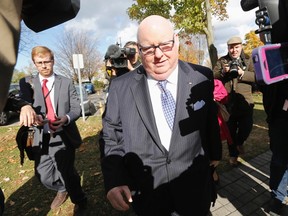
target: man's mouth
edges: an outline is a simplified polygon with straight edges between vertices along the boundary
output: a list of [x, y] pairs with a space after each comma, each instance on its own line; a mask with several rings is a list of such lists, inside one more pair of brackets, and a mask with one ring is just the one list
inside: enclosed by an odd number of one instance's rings
[[167, 60], [163, 60], [159, 61], [153, 63], [157, 66], [160, 66], [164, 64], [166, 61]]

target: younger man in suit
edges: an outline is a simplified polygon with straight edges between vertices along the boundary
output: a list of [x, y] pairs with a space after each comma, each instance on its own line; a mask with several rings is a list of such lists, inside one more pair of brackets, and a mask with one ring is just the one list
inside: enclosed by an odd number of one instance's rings
[[122, 211], [128, 210], [130, 203], [137, 215], [161, 216], [176, 215], [188, 216], [193, 215], [206, 216], [209, 211], [211, 202], [212, 180], [209, 165], [215, 166], [221, 158], [221, 145], [216, 106], [213, 100], [213, 91], [214, 87], [213, 74], [210, 69], [178, 60], [179, 37], [174, 33], [171, 22], [161, 16], [153, 15], [144, 19], [141, 23], [138, 30], [138, 45], [143, 65], [132, 71], [114, 79], [110, 86], [109, 94], [103, 119], [103, 134], [101, 143], [103, 148], [102, 169], [107, 198], [115, 209]]
[[57, 194], [51, 205], [51, 209], [55, 209], [63, 204], [69, 195], [71, 200], [75, 205], [75, 214], [82, 213], [86, 209], [87, 199], [80, 184], [80, 177], [74, 167], [75, 153], [75, 148], [79, 147], [82, 142], [81, 137], [75, 122], [79, 117], [81, 113], [80, 103], [74, 86], [71, 80], [62, 76], [55, 74], [53, 70], [54, 62], [54, 54], [49, 48], [42, 46], [37, 46], [32, 49], [32, 59], [38, 71], [38, 75], [26, 77], [20, 80], [20, 94], [21, 98], [33, 104], [37, 114], [40, 114], [42, 122], [36, 125], [34, 137], [33, 148], [35, 155], [35, 171], [36, 175], [40, 180], [43, 185], [49, 189], [57, 191]]

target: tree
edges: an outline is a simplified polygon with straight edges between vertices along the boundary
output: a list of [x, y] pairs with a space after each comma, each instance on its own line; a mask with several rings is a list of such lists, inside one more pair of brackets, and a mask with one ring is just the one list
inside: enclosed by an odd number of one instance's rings
[[201, 64], [203, 59], [204, 59], [204, 51], [200, 49], [201, 44], [200, 35], [197, 36], [192, 38], [189, 41], [187, 40], [180, 39], [179, 54], [179, 59], [183, 60], [188, 62]]
[[78, 83], [79, 82], [78, 77], [77, 71], [73, 67], [73, 54], [83, 54], [84, 67], [81, 71], [81, 77], [90, 81], [91, 81], [94, 75], [100, 68], [102, 64], [101, 56], [97, 48], [97, 42], [88, 31], [67, 30], [63, 34], [57, 41], [55, 53], [55, 66], [57, 67], [57, 71], [67, 77], [71, 78]]
[[244, 52], [250, 56], [252, 55], [252, 53], [253, 49], [258, 47], [264, 45], [262, 41], [261, 43], [260, 37], [256, 34], [255, 35], [255, 31], [251, 31], [245, 35], [245, 43], [243, 43], [244, 48]]
[[198, 63], [197, 60], [197, 53], [195, 48], [193, 44], [189, 41], [180, 40], [179, 53], [179, 59], [181, 59], [181, 60], [193, 63]]
[[12, 78], [11, 83], [19, 83], [19, 80], [24, 77], [28, 75], [26, 73], [22, 71], [18, 71], [16, 68], [13, 73], [13, 74]]
[[18, 54], [21, 53], [28, 53], [30, 55], [31, 50], [34, 44], [35, 44], [35, 40], [34, 39], [32, 30], [30, 30], [22, 21], [21, 25], [21, 29], [20, 40]]
[[188, 42], [192, 34], [204, 34], [206, 37], [207, 44], [212, 65], [212, 67], [215, 65], [218, 58], [217, 54], [217, 50], [214, 44], [214, 38], [212, 24], [212, 14], [219, 20], [224, 20], [228, 18], [226, 7], [229, 0], [177, 0], [179, 1], [171, 0], [152, 0], [148, 1], [142, 0], [134, 0], [137, 2], [132, 4], [132, 6], [127, 9], [127, 13], [132, 20], [136, 20], [139, 22], [148, 16], [153, 14], [157, 14], [169, 19], [174, 23], [176, 28], [179, 29], [179, 37], [186, 38]]
[[31, 75], [36, 75], [38, 73], [37, 69], [34, 64], [35, 63], [30, 62], [29, 65], [24, 68], [24, 69], [26, 73], [26, 74]]

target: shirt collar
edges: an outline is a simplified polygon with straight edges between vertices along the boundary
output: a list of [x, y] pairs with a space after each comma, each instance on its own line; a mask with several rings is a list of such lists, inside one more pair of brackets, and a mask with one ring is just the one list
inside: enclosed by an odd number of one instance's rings
[[42, 83], [44, 79], [47, 79], [49, 83], [53, 83], [55, 79], [55, 77], [54, 73], [49, 77], [48, 78], [41, 76], [43, 75], [39, 74], [39, 78], [41, 83]]
[[177, 85], [178, 77], [178, 63], [176, 67], [174, 70], [167, 79], [168, 82], [174, 85]]

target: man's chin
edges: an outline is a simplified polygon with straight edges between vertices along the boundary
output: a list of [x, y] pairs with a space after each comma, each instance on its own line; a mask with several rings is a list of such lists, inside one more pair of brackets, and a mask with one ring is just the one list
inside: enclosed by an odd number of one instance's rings
[[170, 75], [171, 74], [170, 70], [166, 70], [168, 69], [164, 70], [158, 70], [156, 71], [155, 69], [154, 74], [154, 78], [157, 80], [163, 80], [167, 79]]

